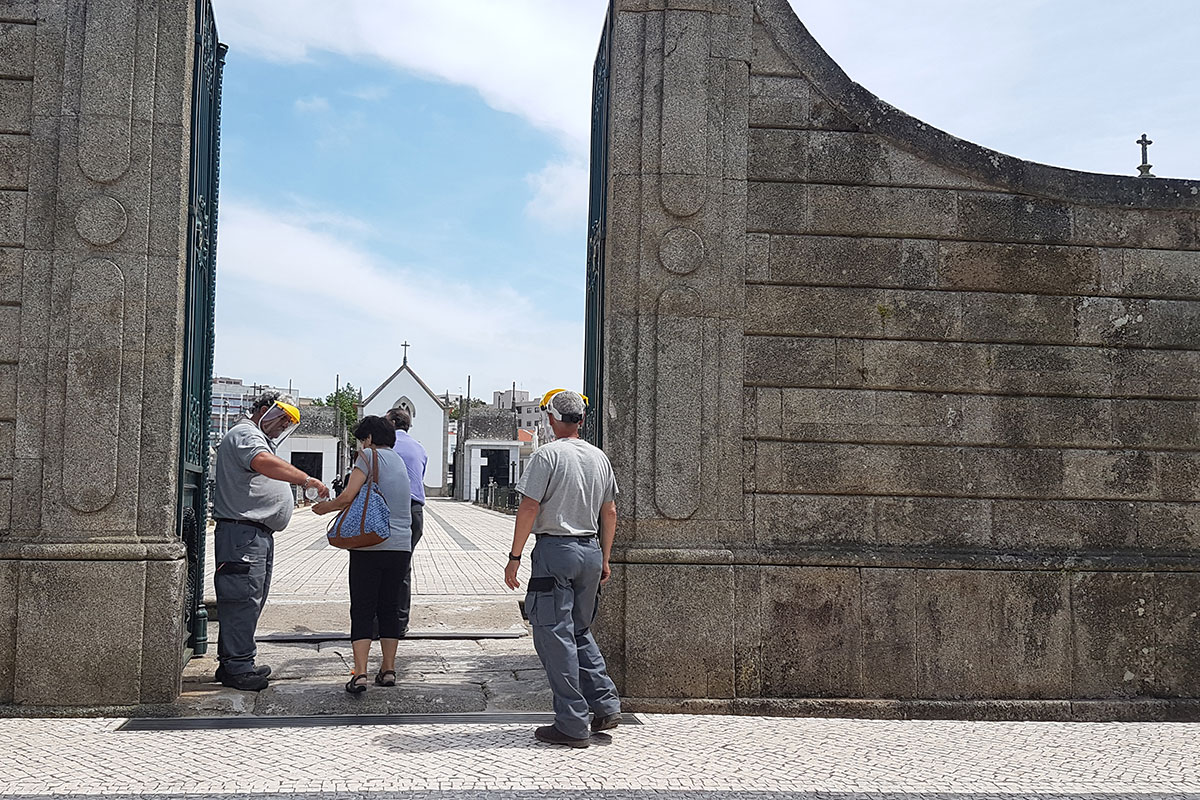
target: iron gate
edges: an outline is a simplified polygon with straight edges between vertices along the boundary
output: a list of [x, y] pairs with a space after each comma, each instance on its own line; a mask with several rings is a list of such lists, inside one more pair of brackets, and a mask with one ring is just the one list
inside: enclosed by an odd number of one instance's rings
[[180, 462], [177, 530], [187, 549], [187, 579], [185, 601], [185, 658], [207, 652], [207, 614], [203, 605], [204, 550], [207, 519], [207, 485], [210, 445], [209, 439], [215, 296], [217, 212], [221, 93], [222, 77], [226, 47], [219, 42], [210, 0], [197, 0], [192, 115], [184, 348], [180, 442]]
[[589, 397], [588, 423], [584, 428], [584, 437], [596, 446], [603, 446], [603, 346], [604, 271], [607, 201], [609, 91], [614, 9], [610, 1], [594, 67], [591, 133], [589, 218], [586, 281], [586, 299], [584, 391]]

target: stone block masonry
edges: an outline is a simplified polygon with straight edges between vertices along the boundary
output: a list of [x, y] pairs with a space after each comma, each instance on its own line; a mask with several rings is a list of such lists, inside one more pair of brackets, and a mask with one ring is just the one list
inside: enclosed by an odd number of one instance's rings
[[682, 707], [700, 698], [733, 708], [812, 709], [811, 698], [839, 700], [831, 708], [904, 714], [905, 704], [943, 702], [944, 714], [1004, 714], [992, 701], [1018, 701], [1021, 715], [1058, 714], [1072, 701], [1105, 700], [1115, 715], [1137, 716], [1140, 700], [1200, 698], [1200, 182], [1094, 175], [1023, 162], [954, 138], [905, 115], [851, 82], [806, 31], [785, 0], [732, 0], [720, 3], [627, 1], [615, 3], [609, 105], [604, 300], [604, 443], [623, 482], [615, 585], [607, 592], [600, 630], [614, 669], [633, 705]]
[[0, 4], [0, 702], [30, 705], [104, 705], [170, 701], [179, 691], [183, 649], [184, 549], [176, 533], [179, 422], [192, 65], [194, 3], [184, 0], [141, 5], [115, 0], [20, 0]]

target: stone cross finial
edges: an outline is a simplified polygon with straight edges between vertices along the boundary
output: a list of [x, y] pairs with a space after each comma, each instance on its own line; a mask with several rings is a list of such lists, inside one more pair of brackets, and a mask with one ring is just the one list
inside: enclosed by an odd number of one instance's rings
[[407, 350], [410, 346], [406, 339], [401, 345], [404, 350], [403, 363], [405, 366], [407, 363]]
[[1142, 155], [1142, 163], [1139, 167], [1139, 177], [1145, 178], [1148, 177], [1157, 177], [1150, 173], [1151, 165], [1148, 161], [1148, 147], [1153, 143], [1144, 132], [1141, 137], [1136, 143], [1141, 145]]

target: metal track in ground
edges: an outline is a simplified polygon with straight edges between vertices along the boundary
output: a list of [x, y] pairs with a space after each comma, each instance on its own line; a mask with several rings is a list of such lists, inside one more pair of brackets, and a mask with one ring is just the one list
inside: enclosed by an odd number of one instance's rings
[[[408, 640], [464, 640], [487, 639], [516, 639], [528, 637], [528, 633], [520, 630], [490, 631], [476, 631], [427, 630], [423, 631], [410, 631], [404, 638]], [[321, 632], [303, 631], [305, 632], [281, 632], [258, 635], [254, 639], [259, 642], [286, 643], [315, 643], [333, 641], [350, 641], [350, 633], [337, 631]]]
[[[476, 712], [471, 713], [368, 715], [334, 715], [259, 717], [252, 716], [189, 718], [144, 718], [128, 719], [114, 730], [121, 732], [258, 729], [277, 728], [358, 726], [368, 725], [446, 725], [481, 724], [495, 725], [518, 724], [541, 725], [554, 723], [554, 715], [550, 713], [512, 712]], [[643, 724], [635, 715], [623, 714], [621, 726]]]

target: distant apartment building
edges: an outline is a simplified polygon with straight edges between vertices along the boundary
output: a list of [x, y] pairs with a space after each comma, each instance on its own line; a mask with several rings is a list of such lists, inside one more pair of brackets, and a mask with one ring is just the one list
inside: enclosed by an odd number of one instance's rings
[[291, 394], [294, 399], [299, 392], [294, 388], [290, 389], [254, 383], [246, 384], [242, 379], [219, 376], [213, 378], [211, 385], [211, 402], [210, 443], [215, 446], [237, 421], [250, 413], [249, 405], [254, 397], [266, 391], [275, 391], [285, 395]]
[[544, 413], [539, 408], [540, 398], [530, 401], [518, 401], [515, 408], [518, 427], [536, 433], [536, 441], [543, 443], [550, 441], [554, 438]]
[[512, 409], [514, 406], [514, 399], [517, 404], [523, 403], [528, 403], [530, 400], [529, 392], [524, 390], [510, 390], [503, 391], [494, 391], [492, 406], [499, 409]]

